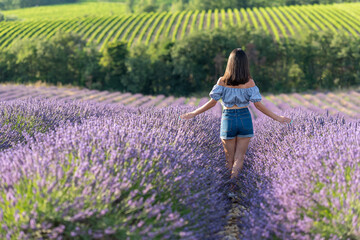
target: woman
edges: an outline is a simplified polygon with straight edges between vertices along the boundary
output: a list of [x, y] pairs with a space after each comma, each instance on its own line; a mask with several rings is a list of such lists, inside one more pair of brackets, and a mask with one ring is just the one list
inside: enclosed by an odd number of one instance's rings
[[[254, 136], [251, 116], [248, 107], [250, 101], [252, 101], [257, 109], [271, 118], [282, 123], [290, 123], [292, 120], [286, 117], [277, 115], [265, 107], [261, 102], [261, 96], [259, 90], [251, 76], [247, 57], [246, 53], [240, 48], [235, 48], [230, 54], [224, 76], [220, 78], [214, 86], [209, 94], [211, 100], [199, 108], [194, 111], [180, 115], [180, 119], [190, 119], [201, 113], [206, 111], [215, 106], [218, 100], [222, 97], [223, 106], [220, 131], [220, 136], [224, 149], [227, 162], [227, 167], [231, 173], [231, 179], [236, 178], [242, 169], [245, 155], [251, 138]], [[230, 198], [235, 196], [234, 192], [229, 192]], [[234, 190], [235, 185], [233, 184], [231, 190]]]

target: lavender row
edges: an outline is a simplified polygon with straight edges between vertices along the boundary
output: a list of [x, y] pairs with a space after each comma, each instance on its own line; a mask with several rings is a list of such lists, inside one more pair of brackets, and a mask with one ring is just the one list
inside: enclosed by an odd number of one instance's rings
[[107, 91], [103, 91], [83, 89], [81, 90], [73, 88], [53, 88], [47, 87], [33, 87], [21, 85], [17, 86], [8, 86], [0, 86], [0, 101], [7, 101], [20, 99], [24, 99], [27, 97], [34, 97], [39, 96], [57, 99], [69, 100], [74, 99], [85, 101], [95, 102], [110, 103], [117, 103], [125, 105], [134, 106], [149, 106], [149, 101], [151, 104], [151, 106], [164, 107], [172, 105], [184, 105], [184, 98], [177, 98], [175, 101], [175, 98], [171, 96], [164, 99], [162, 99], [163, 95], [159, 95], [159, 97], [148, 96], [144, 96], [141, 94], [136, 94], [115, 92], [111, 93]]
[[242, 204], [246, 209], [238, 223], [242, 233], [242, 239], [359, 239], [360, 237], [360, 120], [347, 121], [342, 115], [332, 116], [325, 114], [318, 114], [303, 108], [286, 110], [280, 113], [290, 117], [294, 120], [293, 125], [282, 125], [265, 117], [260, 117], [254, 122], [255, 136], [251, 141], [245, 161], [243, 170], [239, 176], [239, 195]]
[[32, 135], [37, 132], [41, 132], [43, 133], [54, 129], [58, 126], [67, 125], [81, 121], [92, 116], [100, 116], [104, 114], [108, 115], [115, 113], [105, 109], [105, 105], [98, 105], [98, 109], [93, 107], [93, 103], [87, 102], [81, 103], [76, 101], [56, 100], [55, 99], [33, 98], [29, 97], [23, 100], [16, 100], [5, 102], [0, 102], [0, 151], [11, 147], [25, 140], [25, 134]]
[[28, 99], [9, 103], [12, 113], [26, 112], [26, 119], [34, 115], [38, 119], [47, 119], [53, 113], [59, 116], [65, 114], [83, 119], [72, 124], [67, 121], [60, 124], [52, 131], [53, 121], [44, 122], [49, 129], [46, 133], [36, 132], [31, 136], [24, 131], [25, 142], [0, 152], [0, 239], [71, 239], [79, 236], [90, 239], [221, 239], [219, 232], [223, 229], [227, 221], [226, 216], [230, 204], [226, 196], [230, 175], [225, 166], [220, 140], [218, 136], [220, 120], [208, 112], [189, 121], [178, 120], [180, 114], [194, 109], [193, 107], [135, 108], [112, 105], [54, 102]]
[[[206, 97], [196, 100], [196, 98], [190, 98], [188, 102], [184, 97], [176, 98], [170, 96], [165, 98], [163, 95], [155, 96], [145, 96], [141, 94], [121, 93], [120, 92], [110, 93], [106, 91], [89, 90], [85, 89], [81, 90], [73, 88], [69, 89], [65, 88], [47, 87], [32, 87], [21, 85], [17, 86], [9, 85], [0, 86], [0, 101], [5, 101], [17, 99], [22, 99], [28, 96], [37, 96], [39, 95], [59, 99], [77, 99], [87, 101], [110, 103], [118, 103], [131, 106], [155, 106], [159, 108], [168, 106], [185, 105], [195, 106], [194, 102], [199, 102], [196, 106], [200, 106], [206, 103], [210, 99]], [[264, 96], [263, 100], [264, 104], [276, 111], [281, 111], [299, 105], [298, 100], [303, 105], [312, 110], [320, 113], [328, 111], [332, 114], [342, 113], [346, 118], [356, 119], [360, 117], [358, 104], [360, 101], [360, 94], [356, 91], [352, 91], [333, 93], [315, 93], [315, 95], [307, 94], [281, 94], [276, 96], [272, 95]], [[219, 102], [211, 111], [217, 116], [221, 116], [222, 107]], [[254, 118], [261, 114], [252, 106], [251, 111]]]

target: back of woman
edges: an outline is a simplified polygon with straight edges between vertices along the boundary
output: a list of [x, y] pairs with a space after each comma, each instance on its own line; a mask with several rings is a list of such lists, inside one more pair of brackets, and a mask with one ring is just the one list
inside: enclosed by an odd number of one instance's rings
[[[224, 149], [227, 162], [227, 167], [231, 175], [231, 179], [236, 179], [243, 166], [245, 155], [251, 138], [254, 136], [253, 123], [250, 112], [248, 108], [250, 102], [253, 102], [256, 108], [263, 113], [273, 119], [282, 123], [290, 123], [292, 120], [286, 117], [277, 115], [265, 107], [261, 102], [262, 98], [259, 89], [256, 85], [250, 74], [248, 58], [245, 52], [240, 48], [236, 48], [230, 53], [225, 71], [224, 76], [219, 78], [217, 82], [213, 87], [209, 95], [211, 99], [204, 105], [192, 112], [181, 115], [180, 119], [189, 119], [215, 106], [221, 98], [223, 107], [221, 121], [220, 132], [220, 136]], [[230, 198], [235, 196], [235, 192], [229, 192]], [[234, 190], [236, 185], [233, 183], [230, 190]]]

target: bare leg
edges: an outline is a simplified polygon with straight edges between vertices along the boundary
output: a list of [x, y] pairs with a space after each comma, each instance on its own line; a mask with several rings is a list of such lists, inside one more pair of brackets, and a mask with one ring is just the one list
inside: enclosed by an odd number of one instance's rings
[[236, 177], [237, 177], [239, 173], [242, 169], [243, 168], [244, 158], [250, 141], [251, 137], [243, 138], [239, 137], [235, 137], [237, 138], [235, 155], [234, 158], [234, 163], [232, 171], [232, 175], [231, 178]]
[[226, 161], [227, 161], [226, 165], [230, 173], [232, 170], [232, 169], [234, 162], [235, 151], [236, 143], [236, 138], [235, 138], [227, 140], [221, 139], [222, 141], [225, 153]]
[[[237, 137], [234, 137], [236, 138], [226, 140], [222, 139], [221, 139], [222, 141], [225, 153], [226, 161], [227, 161], [226, 166], [231, 174], [233, 169], [233, 168], [236, 144]], [[235, 186], [233, 184], [231, 189], [233, 190]]]

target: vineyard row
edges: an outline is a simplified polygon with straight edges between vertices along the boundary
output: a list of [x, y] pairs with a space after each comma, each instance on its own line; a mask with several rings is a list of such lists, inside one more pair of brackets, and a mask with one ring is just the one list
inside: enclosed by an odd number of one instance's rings
[[230, 25], [240, 24], [247, 21], [254, 29], [263, 28], [277, 40], [291, 36], [295, 37], [307, 31], [318, 31], [329, 30], [335, 33], [341, 31], [349, 35], [359, 36], [360, 32], [360, 2], [351, 4], [272, 7], [248, 9], [219, 9], [204, 11], [161, 12], [157, 13], [127, 14], [107, 16], [95, 16], [77, 17], [69, 19], [56, 19], [4, 22], [0, 22], [0, 49], [5, 49], [11, 46], [15, 39], [40, 37], [51, 38], [59, 30], [78, 33], [90, 43], [95, 43], [102, 51], [107, 43], [121, 40], [127, 41], [129, 46], [139, 43], [148, 43], [164, 38], [169, 38], [173, 40], [180, 39], [194, 31], [213, 28], [225, 28]]

